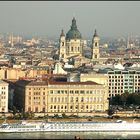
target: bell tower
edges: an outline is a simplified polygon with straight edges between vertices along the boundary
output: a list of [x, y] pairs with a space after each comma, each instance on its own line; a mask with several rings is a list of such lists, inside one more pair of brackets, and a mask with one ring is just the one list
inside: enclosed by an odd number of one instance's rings
[[99, 44], [100, 39], [97, 34], [96, 29], [95, 30], [92, 40], [92, 59], [99, 59], [100, 57]]
[[60, 41], [58, 42], [60, 42], [59, 53], [59, 60], [63, 58], [65, 58], [66, 54], [66, 44], [65, 37], [63, 29], [62, 29], [60, 37]]

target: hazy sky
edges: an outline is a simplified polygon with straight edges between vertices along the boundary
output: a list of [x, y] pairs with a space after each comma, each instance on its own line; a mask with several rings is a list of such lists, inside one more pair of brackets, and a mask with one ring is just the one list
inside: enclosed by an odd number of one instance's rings
[[140, 2], [138, 1], [109, 1], [74, 1], [65, 1], [67, 2], [61, 1], [33, 1], [27, 2], [29, 1], [11, 1], [13, 2], [7, 1], [0, 1], [0, 33], [7, 33], [14, 32], [12, 33], [28, 36], [39, 36], [54, 37], [58, 38], [63, 27], [65, 34], [70, 29], [72, 17], [75, 16], [77, 22], [78, 28], [84, 38], [85, 37], [92, 38], [93, 33], [95, 28], [97, 29], [99, 36], [110, 37], [116, 37], [130, 35], [140, 35]]

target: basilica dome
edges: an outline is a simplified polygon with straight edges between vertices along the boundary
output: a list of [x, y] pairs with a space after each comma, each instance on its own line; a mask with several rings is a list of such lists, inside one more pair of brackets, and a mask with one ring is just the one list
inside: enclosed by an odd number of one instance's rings
[[67, 32], [66, 37], [67, 40], [74, 39], [81, 39], [82, 38], [81, 34], [77, 28], [76, 21], [74, 17], [72, 21], [71, 29]]

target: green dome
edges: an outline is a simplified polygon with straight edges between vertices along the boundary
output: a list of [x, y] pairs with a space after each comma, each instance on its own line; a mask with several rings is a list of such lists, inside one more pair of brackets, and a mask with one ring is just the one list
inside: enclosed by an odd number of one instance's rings
[[81, 39], [81, 37], [82, 39], [81, 34], [77, 28], [75, 17], [74, 19], [73, 17], [71, 29], [67, 32], [66, 37], [66, 39], [70, 39], [68, 40], [73, 39]]

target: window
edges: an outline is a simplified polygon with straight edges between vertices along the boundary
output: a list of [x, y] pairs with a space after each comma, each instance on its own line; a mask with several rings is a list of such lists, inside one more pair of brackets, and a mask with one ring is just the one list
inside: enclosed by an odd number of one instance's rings
[[31, 112], [31, 107], [28, 107], [28, 112]]
[[60, 97], [58, 97], [58, 102], [60, 102]]
[[82, 97], [81, 100], [81, 102], [84, 102], [84, 97]]
[[52, 109], [54, 107], [51, 105], [50, 109]]
[[78, 102], [78, 97], [76, 97], [76, 102]]
[[36, 107], [35, 110], [35, 112], [38, 112], [38, 107]]
[[78, 47], [78, 51], [80, 51], [80, 47]]
[[65, 97], [65, 102], [67, 102], [67, 97]]
[[53, 102], [53, 97], [51, 97], [51, 102]]
[[84, 93], [84, 90], [81, 90], [80, 93]]
[[63, 105], [62, 104], [61, 109], [63, 109]]
[[70, 93], [73, 93], [73, 90], [70, 90]]
[[53, 102], [57, 102], [57, 98], [55, 96], [55, 101]]
[[97, 42], [95, 42], [95, 46], [97, 47]]
[[73, 53], [73, 47], [72, 45], [71, 50]]
[[64, 97], [62, 97], [62, 102], [64, 102]]
[[73, 102], [73, 97], [71, 97], [70, 102]]
[[45, 107], [44, 108], [43, 106], [42, 111], [45, 112]]
[[64, 46], [64, 42], [62, 42], [62, 46]]

